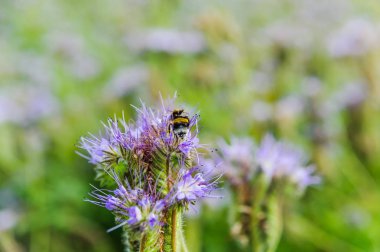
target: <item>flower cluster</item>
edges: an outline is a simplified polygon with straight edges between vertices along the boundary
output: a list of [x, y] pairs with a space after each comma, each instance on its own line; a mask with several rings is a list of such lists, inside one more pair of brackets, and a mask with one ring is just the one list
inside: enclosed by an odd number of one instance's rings
[[131, 188], [128, 181], [122, 181], [114, 171], [110, 175], [117, 184], [117, 188], [114, 190], [103, 190], [95, 188], [95, 190], [89, 194], [95, 199], [88, 199], [86, 200], [92, 203], [104, 207], [115, 214], [117, 220], [122, 226], [127, 224], [132, 227], [136, 227], [138, 229], [143, 230], [147, 228], [154, 228], [160, 224], [159, 219], [161, 217], [163, 210], [166, 206], [165, 200], [156, 199], [155, 195], [150, 195], [142, 189], [137, 187]]
[[121, 180], [115, 172], [109, 174], [117, 185], [115, 190], [100, 189], [96, 188], [89, 195], [94, 199], [85, 199], [87, 201], [105, 208], [114, 213], [119, 224], [115, 228], [120, 226], [127, 225], [133, 228], [143, 231], [148, 228], [153, 229], [164, 224], [162, 221], [164, 215], [171, 207], [180, 206], [186, 206], [190, 203], [194, 203], [198, 199], [206, 197], [213, 197], [209, 194], [216, 188], [217, 181], [208, 177], [197, 167], [189, 169], [184, 167], [179, 170], [176, 180], [172, 186], [170, 191], [165, 195], [161, 194], [159, 188], [153, 188], [143, 189], [143, 181], [140, 186], [132, 187], [127, 179]]
[[[97, 179], [101, 180], [101, 185], [106, 185], [115, 189], [113, 190], [96, 188], [90, 193], [91, 199], [87, 199], [87, 201], [106, 208], [115, 215], [118, 225], [110, 230], [123, 226], [135, 233], [141, 233], [154, 231], [158, 234], [164, 233], [163, 229], [168, 222], [168, 214], [175, 209], [181, 211], [187, 209], [190, 204], [201, 198], [209, 196], [212, 190], [216, 187], [217, 179], [211, 177], [207, 174], [199, 163], [198, 150], [201, 146], [197, 137], [198, 131], [197, 123], [198, 116], [187, 117], [187, 113], [183, 112], [183, 120], [189, 121], [186, 136], [181, 137], [176, 134], [173, 127], [173, 108], [163, 104], [160, 110], [149, 108], [142, 104], [141, 108], [135, 108], [138, 114], [136, 122], [127, 123], [124, 118], [118, 120], [109, 118], [108, 123], [104, 123], [104, 134], [99, 137], [91, 134], [87, 137], [82, 137], [79, 147], [85, 150], [87, 154], [78, 153], [97, 166]], [[156, 241], [162, 243], [163, 238]]]

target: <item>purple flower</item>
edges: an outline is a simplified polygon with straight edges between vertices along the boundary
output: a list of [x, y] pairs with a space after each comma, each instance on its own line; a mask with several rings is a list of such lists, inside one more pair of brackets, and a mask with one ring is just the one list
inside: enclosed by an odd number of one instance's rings
[[92, 203], [104, 207], [113, 213], [118, 224], [112, 230], [125, 225], [128, 228], [142, 232], [146, 230], [153, 230], [165, 223], [166, 213], [173, 207], [187, 207], [188, 203], [209, 195], [216, 186], [216, 180], [206, 178], [205, 172], [198, 167], [182, 167], [186, 164], [199, 162], [197, 149], [201, 146], [197, 137], [198, 133], [197, 123], [198, 115], [190, 116], [184, 111], [183, 117], [188, 118], [187, 133], [178, 137], [173, 129], [173, 109], [170, 105], [163, 103], [162, 108], [158, 109], [149, 108], [143, 104], [140, 108], [135, 107], [138, 115], [136, 122], [127, 123], [124, 118], [120, 119], [110, 119], [107, 123], [103, 123], [104, 131], [103, 135], [98, 137], [93, 135], [81, 138], [80, 147], [86, 151], [88, 155], [80, 154], [89, 160], [89, 162], [97, 165], [98, 177], [109, 185], [115, 185], [114, 190], [96, 189], [90, 193], [91, 199], [86, 200]]
[[[105, 208], [113, 213], [117, 218], [119, 223], [130, 226], [134, 226], [139, 225], [141, 229], [152, 228], [157, 225], [160, 225], [160, 220], [163, 216], [164, 211], [165, 211], [171, 206], [167, 204], [166, 201], [157, 199], [151, 195], [147, 195], [143, 190], [128, 190], [123, 186], [119, 186], [119, 188], [113, 191], [96, 189], [90, 194], [95, 200], [86, 199], [87, 201]], [[117, 181], [117, 183], [121, 183], [121, 181]]]
[[79, 153], [80, 155], [88, 159], [90, 163], [97, 164], [105, 162], [109, 165], [115, 164], [126, 157], [128, 153], [134, 154], [144, 162], [147, 163], [151, 162], [155, 153], [159, 151], [165, 155], [175, 152], [181, 153], [186, 156], [188, 156], [193, 153], [197, 155], [196, 149], [200, 147], [197, 135], [198, 133], [197, 128], [198, 114], [189, 118], [189, 131], [187, 136], [179, 141], [175, 134], [170, 130], [171, 120], [170, 120], [173, 109], [169, 108], [170, 105], [163, 105], [161, 109], [153, 109], [143, 105], [139, 108], [135, 107], [138, 114], [137, 123], [126, 123], [124, 118], [117, 120], [116, 118], [108, 120], [108, 124], [103, 123], [104, 129], [104, 135], [99, 137], [90, 134], [90, 137], [82, 137], [80, 143], [79, 147], [85, 150], [89, 156]]
[[328, 49], [332, 57], [355, 57], [362, 56], [367, 54], [371, 51], [378, 47], [380, 35], [377, 29], [374, 24], [367, 20], [363, 19], [355, 19], [347, 22], [328, 42]]
[[128, 216], [129, 218], [127, 223], [130, 225], [134, 225], [138, 223], [142, 220], [142, 215], [141, 211], [138, 206], [135, 206], [128, 208]]
[[285, 179], [289, 180], [297, 185], [302, 192], [308, 186], [320, 183], [320, 177], [313, 175], [314, 169], [304, 166], [307, 161], [303, 152], [291, 145], [283, 142], [276, 141], [274, 137], [268, 134], [263, 139], [260, 146], [256, 147], [250, 138], [231, 138], [231, 145], [223, 141], [219, 142], [220, 155], [214, 155], [213, 163], [218, 163], [220, 167], [230, 183], [234, 186], [239, 186], [245, 183], [249, 183], [253, 177], [257, 176], [261, 170], [269, 184], [276, 179]]
[[182, 142], [178, 145], [178, 149], [184, 154], [187, 156], [189, 155], [191, 151], [197, 149], [199, 146], [199, 141], [197, 137], [191, 137], [193, 138], [188, 138]]
[[188, 31], [187, 32], [164, 29], [154, 29], [152, 30], [130, 34], [125, 38], [126, 43], [131, 50], [138, 52], [143, 51], [164, 52], [170, 54], [192, 54], [202, 52], [205, 48], [205, 40], [201, 33]]
[[315, 166], [311, 166], [307, 167], [303, 167], [299, 169], [297, 169], [290, 175], [290, 179], [296, 184], [297, 184], [300, 192], [303, 192], [308, 186], [313, 185], [317, 185], [321, 183], [321, 177], [314, 175], [315, 170]]
[[211, 191], [215, 189], [217, 183], [217, 179], [213, 179], [215, 180], [205, 178], [205, 174], [202, 173], [198, 168], [194, 168], [190, 170], [183, 169], [178, 173], [182, 174], [174, 187], [174, 191], [171, 202], [175, 203], [178, 202], [189, 202], [194, 201], [207, 196], [210, 196]]
[[158, 217], [154, 213], [150, 213], [148, 217], [148, 222], [150, 227], [153, 228], [153, 227], [158, 225], [160, 224], [159, 221]]
[[257, 164], [263, 172], [269, 182], [270, 181], [275, 178], [286, 178], [297, 184], [300, 189], [304, 190], [307, 186], [320, 183], [320, 177], [313, 175], [314, 169], [315, 168], [305, 167], [306, 160], [304, 154], [298, 149], [288, 144], [281, 142], [277, 142], [272, 135], [266, 135], [263, 140], [256, 153], [256, 160]]
[[109, 195], [107, 198], [107, 201], [105, 203], [105, 207], [109, 210], [111, 211], [116, 209], [117, 208], [122, 206], [122, 202], [117, 198], [113, 196]]
[[214, 161], [230, 182], [235, 185], [240, 183], [244, 180], [249, 180], [252, 176], [256, 170], [254, 156], [255, 146], [253, 142], [250, 138], [243, 138], [231, 137], [231, 143], [229, 144], [222, 140], [218, 141], [218, 146], [219, 154], [214, 155]]

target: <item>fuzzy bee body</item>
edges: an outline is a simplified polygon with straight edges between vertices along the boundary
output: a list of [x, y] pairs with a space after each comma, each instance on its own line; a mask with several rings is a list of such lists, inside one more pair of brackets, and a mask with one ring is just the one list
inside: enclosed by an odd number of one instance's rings
[[189, 124], [190, 122], [189, 117], [185, 114], [183, 109], [179, 109], [181, 110], [174, 110], [171, 115], [169, 129], [170, 130], [172, 129], [175, 136], [176, 136], [182, 140], [186, 137], [189, 131]]

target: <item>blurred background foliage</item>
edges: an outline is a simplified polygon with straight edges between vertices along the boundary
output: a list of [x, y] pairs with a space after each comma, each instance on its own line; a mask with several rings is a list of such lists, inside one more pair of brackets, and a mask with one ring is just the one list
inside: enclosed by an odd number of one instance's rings
[[[120, 230], [108, 234], [104, 231], [114, 225], [114, 219], [108, 211], [83, 202], [94, 178], [93, 167], [75, 153], [79, 136], [100, 130], [100, 122], [124, 110], [126, 118], [133, 118], [135, 113], [129, 104], [138, 104], [140, 98], [150, 105], [158, 104], [160, 91], [165, 98], [178, 92], [180, 103], [201, 112], [201, 141], [213, 146], [219, 138], [250, 135], [258, 141], [268, 130], [283, 139], [299, 144], [307, 150], [323, 178], [322, 186], [309, 189], [299, 202], [286, 202], [284, 234], [277, 251], [380, 251], [380, 116], [380, 20], [380, 2], [376, 0], [283, 0], [186, 1], [148, 0], [73, 1], [69, 0], [0, 0], [0, 251], [121, 251]], [[208, 201], [189, 214], [185, 226], [190, 251], [237, 251], [239, 247], [231, 238], [229, 225], [228, 192], [222, 201]]]

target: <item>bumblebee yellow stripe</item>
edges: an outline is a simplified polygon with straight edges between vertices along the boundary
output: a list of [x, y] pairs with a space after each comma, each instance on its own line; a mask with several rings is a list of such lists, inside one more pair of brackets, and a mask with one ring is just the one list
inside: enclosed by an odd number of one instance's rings
[[189, 119], [188, 118], [178, 117], [180, 118], [175, 118], [173, 121], [173, 123], [189, 123]]

